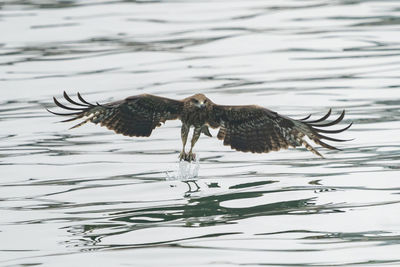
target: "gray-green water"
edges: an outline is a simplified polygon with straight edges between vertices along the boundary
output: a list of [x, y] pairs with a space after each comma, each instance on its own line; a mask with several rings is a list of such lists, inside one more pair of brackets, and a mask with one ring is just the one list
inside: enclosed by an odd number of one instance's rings
[[[400, 88], [400, 1], [335, 0], [277, 1], [6, 1], [0, 5], [0, 266], [299, 266], [400, 265]], [[304, 149], [291, 150], [259, 155], [231, 151], [215, 138], [202, 137], [195, 148], [201, 159], [197, 185], [166, 179], [166, 173], [177, 169], [180, 144], [179, 122], [168, 122], [146, 139], [124, 137], [91, 124], [68, 132], [69, 124], [53, 123], [60, 119], [44, 111], [46, 107], [53, 107], [51, 96], [61, 96], [63, 90], [73, 94], [79, 91], [90, 101], [104, 102], [146, 92], [173, 98], [182, 98], [200, 91], [219, 104], [258, 104], [295, 118], [301, 118], [308, 114], [323, 115], [331, 106], [336, 116], [343, 108], [347, 110], [346, 123], [354, 121], [353, 127], [339, 137], [356, 139], [339, 145], [341, 152], [319, 149], [328, 159], [320, 159]]]

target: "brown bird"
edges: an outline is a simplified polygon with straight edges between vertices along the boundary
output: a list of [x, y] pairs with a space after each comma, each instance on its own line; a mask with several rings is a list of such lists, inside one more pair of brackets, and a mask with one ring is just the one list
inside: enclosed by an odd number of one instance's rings
[[[343, 120], [345, 113], [344, 109], [338, 118], [329, 122], [324, 121], [331, 115], [331, 108], [325, 116], [315, 120], [309, 120], [311, 115], [299, 120], [292, 119], [265, 108], [255, 105], [229, 106], [215, 104], [203, 94], [196, 94], [181, 100], [176, 100], [148, 94], [143, 94], [129, 97], [123, 100], [102, 104], [94, 104], [87, 102], [78, 92], [77, 96], [80, 102], [73, 100], [64, 91], [64, 98], [75, 107], [62, 105], [54, 96], [54, 103], [63, 109], [75, 111], [71, 113], [58, 113], [48, 110], [55, 115], [68, 116], [74, 116], [61, 122], [67, 122], [82, 118], [85, 119], [71, 128], [76, 128], [88, 122], [99, 124], [126, 136], [149, 137], [154, 129], [169, 120], [180, 119], [182, 123], [181, 132], [181, 137], [183, 145], [179, 158], [190, 162], [195, 159], [193, 148], [202, 133], [211, 137], [208, 127], [219, 128], [218, 137], [223, 143], [238, 151], [258, 153], [265, 153], [304, 145], [308, 150], [323, 158], [324, 157], [304, 139], [306, 136], [317, 144], [329, 149], [340, 150], [322, 141], [323, 139], [337, 142], [350, 141], [329, 137], [320, 133], [334, 134], [342, 132], [351, 127], [352, 123], [344, 128], [336, 130], [319, 129], [337, 124]], [[192, 126], [194, 129], [189, 152], [185, 153], [185, 147], [189, 131]]]

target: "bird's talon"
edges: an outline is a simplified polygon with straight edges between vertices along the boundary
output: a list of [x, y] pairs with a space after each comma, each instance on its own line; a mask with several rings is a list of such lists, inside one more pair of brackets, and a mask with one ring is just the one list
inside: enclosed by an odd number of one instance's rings
[[196, 154], [191, 152], [190, 151], [187, 155], [186, 161], [190, 162], [195, 160], [196, 158]]
[[187, 159], [188, 155], [184, 152], [181, 152], [179, 156], [179, 160], [182, 161], [183, 160], [187, 161]]
[[187, 153], [183, 152], [181, 152], [179, 156], [179, 160], [181, 161], [183, 160], [189, 162], [194, 161], [196, 158], [196, 154], [191, 152]]

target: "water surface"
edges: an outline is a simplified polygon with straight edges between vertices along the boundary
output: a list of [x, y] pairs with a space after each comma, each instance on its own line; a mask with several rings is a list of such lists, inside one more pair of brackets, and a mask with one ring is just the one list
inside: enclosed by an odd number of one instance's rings
[[[161, 262], [165, 266], [299, 266], [400, 265], [400, 141], [400, 91], [400, 53], [399, 24], [400, 6], [398, 1], [257, 1], [5, 1], [0, 7], [0, 209], [0, 266], [159, 266]], [[69, 124], [54, 123], [60, 119], [46, 112], [45, 108], [54, 107], [52, 96], [60, 97], [64, 90], [74, 95], [78, 90], [90, 101], [102, 103], [145, 92], [179, 99], [200, 91], [219, 104], [258, 104], [294, 118], [301, 118], [310, 113], [315, 117], [323, 115], [331, 106], [336, 116], [346, 108], [345, 124], [353, 120], [354, 126], [339, 137], [355, 139], [338, 145], [343, 151], [329, 151], [319, 148], [327, 159], [320, 159], [303, 148], [259, 155], [235, 152], [224, 146], [215, 138], [202, 137], [195, 148], [201, 160], [197, 183], [167, 179], [166, 172], [172, 173], [177, 169], [180, 146], [180, 123], [173, 121], [156, 130], [150, 138], [127, 138], [91, 124], [68, 132]]]

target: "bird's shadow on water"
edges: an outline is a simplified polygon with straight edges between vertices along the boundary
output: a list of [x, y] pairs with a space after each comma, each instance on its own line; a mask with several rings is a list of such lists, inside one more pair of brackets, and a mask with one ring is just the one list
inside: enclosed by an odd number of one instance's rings
[[[111, 213], [107, 215], [107, 222], [82, 225], [78, 228], [70, 229], [70, 232], [79, 237], [68, 244], [86, 249], [114, 249], [172, 245], [183, 240], [159, 240], [151, 243], [137, 243], [133, 242], [129, 244], [107, 244], [107, 237], [122, 235], [135, 231], [146, 229], [162, 227], [205, 227], [226, 224], [235, 224], [240, 220], [261, 216], [286, 215], [293, 214], [297, 215], [306, 214], [322, 213], [343, 212], [343, 210], [326, 206], [316, 205], [316, 197], [310, 197], [242, 207], [237, 207], [226, 205], [227, 201], [247, 201], [267, 194], [280, 192], [280, 190], [270, 190], [248, 191], [249, 188], [275, 183], [277, 181], [267, 180], [240, 184], [229, 187], [228, 191], [222, 193], [202, 196], [197, 193], [202, 189], [219, 187], [218, 183], [211, 183], [200, 186], [197, 181], [184, 181], [188, 188], [184, 194], [183, 203], [130, 209]], [[187, 238], [183, 239], [188, 240], [209, 237], [209, 235]], [[227, 235], [226, 231], [220, 235]], [[219, 236], [219, 233], [212, 236]]]
[[[350, 208], [358, 207], [353, 203], [333, 203], [317, 204], [318, 197], [304, 197], [297, 199], [278, 201], [257, 205], [252, 203], [251, 199], [255, 199], [269, 194], [293, 191], [311, 190], [316, 191], [315, 189], [296, 188], [266, 189], [261, 186], [278, 182], [271, 180], [244, 183], [230, 186], [228, 190], [220, 194], [202, 195], [197, 194], [202, 190], [209, 188], [219, 188], [219, 183], [211, 183], [200, 186], [197, 181], [187, 181], [183, 182], [188, 186], [188, 190], [184, 193], [184, 201], [165, 205], [128, 209], [109, 213], [102, 220], [71, 227], [67, 230], [76, 237], [66, 242], [66, 246], [72, 246], [85, 250], [101, 250], [130, 249], [151, 247], [180, 246], [182, 242], [198, 240], [206, 238], [216, 238], [220, 236], [243, 234], [240, 232], [224, 231], [216, 233], [200, 234], [190, 237], [172, 238], [154, 237], [150, 242], [136, 241], [117, 243], [108, 243], [108, 237], [119, 236], [142, 230], [160, 228], [199, 228], [219, 225], [236, 224], [245, 219], [269, 216], [290, 215], [295, 216], [346, 212]], [[393, 243], [396, 236], [379, 233], [350, 233], [341, 239], [340, 233], [330, 232], [317, 232], [298, 230], [303, 233], [302, 239], [325, 239], [329, 243], [358, 241], [364, 237], [372, 234], [376, 236], [370, 241], [382, 241], [386, 244]], [[244, 207], [226, 204], [230, 201], [237, 201], [248, 204]], [[388, 203], [369, 203], [361, 206], [374, 206]], [[263, 235], [280, 234], [273, 232], [255, 234], [258, 236]], [[319, 187], [319, 193], [327, 192]], [[255, 187], [260, 189], [255, 191]]]

